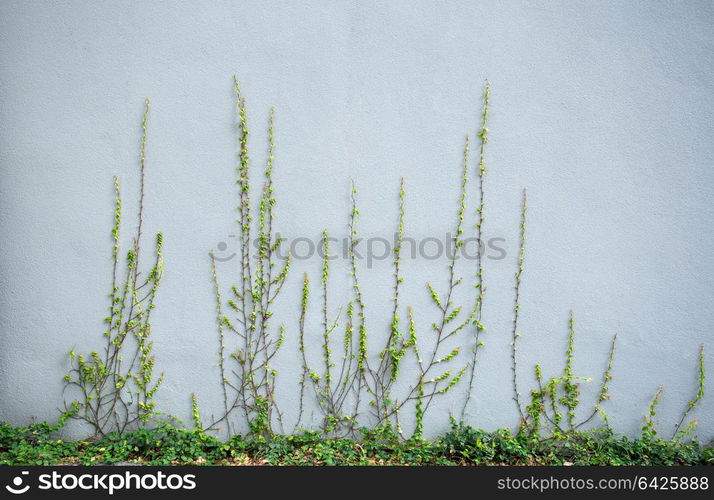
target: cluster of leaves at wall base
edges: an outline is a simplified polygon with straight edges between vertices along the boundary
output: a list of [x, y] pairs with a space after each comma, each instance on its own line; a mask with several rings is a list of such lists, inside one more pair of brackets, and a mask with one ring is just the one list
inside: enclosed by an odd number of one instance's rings
[[419, 439], [406, 441], [398, 439], [398, 435], [388, 427], [373, 430], [363, 429], [358, 439], [323, 439], [318, 431], [292, 435], [276, 435], [271, 438], [234, 436], [224, 442], [201, 431], [181, 429], [165, 424], [152, 429], [140, 429], [123, 434], [112, 433], [98, 440], [66, 441], [58, 438], [61, 427], [40, 423], [21, 428], [0, 423], [0, 465], [101, 465], [126, 463], [151, 465], [443, 465], [714, 465], [714, 450], [711, 445], [703, 446], [695, 441], [683, 442], [660, 439], [648, 436], [632, 439], [604, 430], [573, 433], [563, 440], [523, 433], [514, 434], [508, 429], [487, 432], [462, 424], [454, 424], [450, 431], [431, 441]]

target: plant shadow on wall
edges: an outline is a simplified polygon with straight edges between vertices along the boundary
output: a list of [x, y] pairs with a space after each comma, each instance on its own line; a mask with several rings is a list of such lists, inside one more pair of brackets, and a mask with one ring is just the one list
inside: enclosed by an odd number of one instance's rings
[[[221, 431], [233, 436], [245, 431], [253, 439], [272, 441], [279, 434], [311, 433], [315, 424], [324, 439], [363, 438], [421, 443], [425, 416], [436, 400], [454, 394], [461, 383], [460, 415], [451, 415], [453, 439], [484, 438], [463, 422], [478, 380], [478, 359], [486, 329], [481, 318], [486, 289], [480, 251], [473, 266], [467, 270], [458, 255], [467, 237], [473, 237], [480, 249], [486, 216], [486, 148], [489, 138], [490, 84], [485, 85], [483, 106], [475, 139], [466, 136], [460, 168], [460, 185], [445, 279], [424, 284], [433, 307], [433, 323], [419, 326], [402, 293], [401, 249], [406, 221], [407, 193], [404, 178], [399, 183], [396, 207], [391, 313], [377, 332], [369, 331], [356, 250], [359, 244], [357, 190], [353, 182], [350, 194], [350, 210], [346, 219], [350, 281], [349, 301], [336, 311], [330, 310], [331, 275], [328, 231], [322, 231], [322, 261], [317, 300], [321, 314], [320, 325], [308, 324], [308, 312], [315, 298], [310, 276], [303, 276], [294, 325], [273, 324], [274, 303], [282, 296], [290, 266], [290, 256], [279, 258], [283, 240], [274, 229], [275, 194], [273, 184], [275, 111], [270, 109], [267, 131], [267, 160], [257, 198], [252, 194], [246, 102], [234, 77], [239, 148], [237, 160], [239, 251], [239, 282], [224, 290], [211, 252], [211, 274], [214, 288], [222, 411], [204, 424], [197, 395], [191, 394], [194, 431], [205, 438], [208, 431]], [[61, 419], [79, 419], [90, 425], [98, 437], [156, 425], [169, 418], [157, 410], [153, 398], [164, 377], [154, 378], [150, 317], [162, 272], [162, 234], [157, 234], [154, 263], [143, 278], [140, 269], [148, 100], [141, 125], [139, 221], [123, 271], [119, 257], [119, 233], [122, 206], [117, 179], [113, 233], [113, 272], [104, 348], [86, 355], [70, 352], [71, 369], [64, 381], [79, 397], [67, 403]], [[575, 320], [572, 311], [568, 321], [564, 365], [560, 373], [545, 380], [540, 364], [535, 365], [535, 387], [526, 403], [519, 391], [519, 319], [522, 281], [525, 269], [527, 196], [524, 189], [520, 215], [520, 245], [516, 265], [512, 329], [510, 333], [512, 397], [519, 415], [518, 435], [530, 439], [581, 440], [583, 428], [599, 418], [604, 425], [596, 433], [612, 435], [604, 405], [608, 400], [617, 337], [613, 336], [594, 408], [580, 409], [581, 385], [590, 379], [574, 374]], [[297, 336], [300, 365], [298, 415], [290, 426], [279, 408], [274, 362], [288, 334]], [[688, 419], [704, 395], [704, 346], [699, 350], [697, 390], [674, 427], [671, 438], [680, 441], [691, 435], [697, 421]], [[660, 387], [652, 401], [642, 429], [643, 439], [657, 438], [654, 420], [662, 391]], [[319, 337], [321, 359], [311, 359], [305, 346]], [[468, 286], [472, 298], [466, 303], [456, 303], [454, 290]], [[302, 421], [308, 406], [320, 410], [320, 422]], [[472, 142], [476, 141], [475, 188], [470, 188]], [[405, 430], [399, 417], [409, 411], [415, 426]], [[465, 227], [467, 211], [475, 210], [475, 227]], [[476, 209], [466, 202], [474, 194]]]

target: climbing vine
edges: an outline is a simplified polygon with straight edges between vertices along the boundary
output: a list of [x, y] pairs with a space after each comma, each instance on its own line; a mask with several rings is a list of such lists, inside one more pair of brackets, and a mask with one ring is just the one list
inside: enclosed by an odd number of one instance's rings
[[122, 200], [118, 176], [114, 178], [115, 204], [112, 231], [112, 281], [109, 299], [108, 314], [104, 320], [104, 349], [92, 350], [89, 354], [79, 353], [72, 349], [69, 354], [70, 369], [64, 377], [65, 391], [80, 396], [64, 403], [64, 417], [79, 420], [89, 425], [96, 436], [105, 436], [111, 432], [121, 432], [149, 424], [159, 416], [154, 396], [163, 382], [163, 375], [156, 378], [154, 374], [155, 360], [151, 335], [151, 314], [155, 306], [155, 298], [163, 272], [163, 234], [158, 232], [155, 239], [155, 259], [146, 276], [142, 276], [142, 231], [144, 211], [147, 131], [150, 104], [147, 99], [141, 124], [142, 131], [139, 160], [140, 187], [137, 229], [125, 258], [126, 266], [123, 272], [120, 259], [122, 211]]
[[[237, 221], [240, 235], [240, 282], [230, 288], [230, 298], [225, 302], [232, 316], [225, 313], [222, 295], [214, 258], [210, 261], [216, 302], [219, 348], [218, 353], [223, 399], [223, 412], [205, 428], [214, 429], [223, 426], [229, 433], [234, 431], [234, 413], [241, 413], [243, 422], [254, 435], [272, 436], [277, 424], [282, 430], [282, 417], [275, 396], [275, 384], [277, 372], [272, 363], [284, 341], [285, 331], [283, 324], [275, 328], [271, 323], [273, 305], [280, 294], [290, 268], [290, 254], [285, 258], [281, 269], [276, 269], [278, 262], [277, 250], [281, 247], [282, 239], [276, 236], [273, 229], [275, 199], [272, 178], [274, 162], [274, 109], [270, 110], [268, 122], [268, 152], [263, 183], [257, 206], [257, 221], [253, 220], [250, 179], [249, 132], [245, 99], [242, 95], [237, 78], [234, 77], [239, 148], [237, 169], [239, 196]], [[251, 252], [252, 235], [257, 223], [257, 252]], [[234, 366], [229, 372], [225, 363], [230, 360]], [[225, 352], [229, 352], [229, 359], [225, 357]]]
[[703, 343], [699, 348], [698, 363], [697, 389], [693, 398], [688, 403], [673, 431], [672, 438], [679, 437], [684, 437], [688, 435], [693, 431], [697, 424], [697, 420], [693, 420], [682, 427], [682, 426], [690, 414], [697, 406], [704, 396], [705, 378], [704, 349]]
[[[605, 424], [609, 425], [607, 416], [602, 407], [603, 403], [609, 399], [609, 383], [612, 379], [612, 369], [617, 335], [613, 336], [609, 352], [607, 364], [602, 377], [602, 384], [598, 393], [597, 401], [588, 416], [579, 421], [577, 410], [580, 405], [581, 383], [586, 382], [592, 382], [592, 378], [575, 375], [573, 366], [575, 345], [575, 322], [574, 315], [571, 310], [568, 320], [568, 333], [565, 354], [565, 364], [561, 374], [544, 381], [541, 365], [537, 364], [535, 368], [535, 376], [538, 388], [531, 390], [530, 403], [526, 406], [521, 422], [521, 429], [534, 433], [547, 430], [552, 433], [562, 436], [573, 432], [589, 422], [599, 413]], [[549, 425], [548, 430], [543, 426], [544, 422]]]
[[310, 368], [305, 348], [305, 319], [309, 302], [309, 279], [305, 274], [303, 283], [299, 325], [299, 349], [301, 354], [303, 371], [301, 381], [300, 408], [296, 429], [300, 425], [304, 403], [305, 384], [309, 383], [313, 389], [319, 406], [323, 414], [322, 429], [326, 435], [348, 435], [355, 431], [357, 412], [357, 404], [352, 405], [353, 388], [360, 378], [359, 353], [359, 344], [354, 324], [354, 302], [347, 303], [344, 330], [340, 344], [340, 356], [336, 362], [332, 349], [334, 342], [333, 335], [340, 325], [340, 311], [331, 319], [328, 308], [328, 290], [330, 275], [330, 251], [328, 234], [326, 230], [322, 234], [321, 294], [322, 300], [322, 342], [321, 346], [323, 366], [322, 374]]
[[483, 228], [485, 221], [485, 176], [487, 169], [485, 158], [485, 146], [488, 141], [488, 118], [490, 102], [490, 83], [486, 81], [483, 99], [483, 105], [481, 119], [481, 126], [477, 134], [479, 141], [479, 159], [477, 167], [478, 183], [478, 207], [476, 211], [477, 219], [475, 224], [476, 236], [475, 234], [477, 252], [476, 257], [476, 302], [473, 316], [474, 334], [474, 344], [472, 348], [472, 356], [469, 365], [469, 382], [461, 413], [461, 419], [464, 419], [473, 393], [478, 359], [478, 352], [484, 344], [480, 337], [485, 328], [482, 319], [483, 300], [485, 292], [484, 271], [482, 262], [483, 252]]
[[525, 231], [526, 227], [527, 203], [527, 190], [524, 188], [522, 197], [520, 231], [520, 243], [519, 248], [517, 270], [515, 274], [514, 299], [511, 345], [511, 364], [513, 397], [521, 420], [523, 423], [526, 419], [521, 403], [517, 375], [518, 370], [517, 357], [517, 350], [518, 340], [521, 335], [518, 330], [519, 312], [521, 307], [520, 302], [520, 296], [521, 282], [524, 269], [526, 242], [526, 235]]
[[[191, 420], [196, 434], [204, 437], [207, 430], [222, 430], [231, 435], [247, 430], [251, 438], [269, 440], [286, 429], [276, 393], [276, 358], [288, 335], [296, 335], [301, 366], [298, 379], [299, 404], [293, 432], [309, 431], [312, 422], [303, 419], [309, 404], [320, 409], [320, 434], [330, 438], [355, 437], [368, 432], [373, 437], [423, 439], [426, 415], [436, 399], [450, 393], [463, 378], [469, 381], [461, 405], [461, 421], [465, 419], [476, 388], [478, 355], [484, 344], [483, 302], [486, 290], [482, 257], [485, 216], [485, 147], [488, 141], [491, 86], [486, 82], [477, 138], [476, 189], [470, 187], [472, 139], [466, 135], [459, 171], [459, 185], [452, 245], [447, 256], [446, 276], [426, 282], [424, 292], [431, 303], [433, 322], [422, 326], [403, 291], [402, 249], [407, 225], [407, 183], [402, 177], [395, 195], [395, 238], [392, 259], [390, 314], [368, 333], [367, 314], [357, 254], [359, 213], [355, 183], [350, 186], [346, 257], [350, 280], [347, 302], [333, 309], [330, 305], [333, 292], [329, 233], [325, 229], [321, 234], [319, 279], [312, 283], [308, 272], [302, 278], [297, 324], [273, 324], [274, 305], [283, 290], [290, 268], [290, 253], [279, 259], [283, 239], [274, 231], [276, 197], [273, 186], [275, 151], [275, 111], [270, 109], [267, 126], [267, 156], [261, 188], [255, 194], [250, 184], [252, 163], [249, 152], [249, 131], [245, 97], [234, 77], [238, 143], [237, 166], [237, 220], [239, 236], [238, 283], [224, 290], [215, 258], [211, 252], [210, 273], [213, 288], [221, 407], [218, 416], [202, 417], [196, 393], [191, 393]], [[157, 424], [162, 416], [153, 399], [164, 379], [156, 374], [150, 321], [163, 271], [163, 234], [155, 235], [153, 263], [143, 266], [142, 235], [144, 212], [147, 133], [149, 104], [147, 100], [142, 120], [139, 161], [140, 185], [137, 228], [124, 260], [121, 255], [122, 197], [118, 178], [114, 178], [114, 222], [112, 226], [112, 280], [103, 348], [85, 353], [69, 352], [70, 368], [64, 379], [70, 399], [64, 403], [62, 418], [83, 421], [100, 437]], [[607, 429], [611, 427], [604, 407], [609, 399], [618, 335], [613, 335], [596, 400], [591, 408], [583, 409], [581, 392], [591, 378], [578, 375], [575, 364], [576, 330], [574, 312], [568, 315], [563, 367], [547, 378], [540, 363], [534, 365], [535, 386], [530, 392], [530, 401], [522, 400], [519, 383], [522, 284], [525, 274], [527, 193], [524, 188], [520, 210], [519, 240], [511, 327], [499, 337], [510, 340], [511, 393], [519, 416], [519, 432], [528, 438], [540, 435], [568, 439], [599, 417]], [[682, 440], [691, 434], [698, 422], [690, 418], [704, 396], [705, 373], [703, 344], [699, 349], [697, 387], [673, 430], [672, 439]], [[478, 249], [468, 304], [458, 303], [456, 290], [464, 285], [460, 254], [469, 236], [474, 236]], [[664, 393], [661, 386], [652, 399], [642, 425], [643, 440], [657, 438], [656, 411]], [[466, 222], [471, 192], [476, 194], [475, 224], [472, 235]], [[320, 307], [320, 325], [311, 325], [308, 320], [310, 306]], [[402, 424], [404, 412], [413, 412], [414, 428], [406, 434]], [[306, 346], [319, 342], [321, 356], [311, 360]], [[471, 346], [469, 356], [462, 356], [462, 346]], [[452, 415], [453, 428], [464, 430]]]

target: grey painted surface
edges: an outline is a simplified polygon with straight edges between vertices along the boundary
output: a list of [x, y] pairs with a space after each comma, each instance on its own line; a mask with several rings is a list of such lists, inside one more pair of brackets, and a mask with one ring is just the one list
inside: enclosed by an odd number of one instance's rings
[[[503, 237], [507, 257], [486, 262], [485, 341], [478, 382], [467, 420], [488, 429], [518, 423], [510, 394], [509, 349], [520, 190], [526, 186], [530, 196], [527, 260], [522, 302], [521, 391], [527, 394], [534, 362], [541, 362], [547, 375], [562, 369], [568, 309], [577, 314], [576, 372], [599, 379], [612, 333], [620, 333], [608, 411], [617, 430], [635, 434], [657, 385], [666, 387], [658, 421], [668, 432], [695, 389], [697, 347], [712, 340], [713, 250], [712, 98], [713, 11], [712, 2], [203, 2], [73, 2], [69, 4], [4, 0], [0, 5], [0, 234], [0, 419], [18, 423], [57, 417], [68, 348], [87, 350], [99, 344], [110, 275], [111, 175], [122, 176], [129, 233], [137, 192], [138, 125], [145, 95], [152, 98], [148, 160], [146, 230], [165, 232], [166, 271], [153, 324], [156, 355], [168, 381], [158, 395], [163, 408], [188, 421], [190, 392], [197, 392], [207, 414], [220, 408], [213, 301], [207, 251], [224, 241], [232, 252], [236, 199], [231, 74], [238, 73], [249, 101], [254, 168], [262, 168], [268, 106], [277, 106], [277, 227], [285, 236], [317, 238], [322, 228], [343, 235], [348, 211], [349, 177], [360, 187], [363, 236], [390, 236], [396, 223], [396, 195], [400, 175], [407, 180], [407, 233], [414, 237], [441, 236], [453, 226], [463, 136], [476, 130], [484, 78], [493, 83], [493, 108], [488, 156], [486, 237]], [[318, 260], [296, 261], [276, 316], [287, 325], [289, 338], [278, 363], [282, 405], [289, 423], [294, 420], [298, 372], [295, 337], [302, 272], [319, 277]], [[405, 260], [404, 304], [413, 304], [422, 326], [435, 317], [423, 283], [445, 286], [445, 261]], [[362, 270], [372, 335], [385, 335], [388, 328], [391, 270], [387, 259]], [[440, 403], [428, 422], [432, 434], [446, 427], [448, 411], [460, 407], [461, 392]], [[714, 397], [709, 393], [697, 413], [702, 438], [714, 435]], [[332, 308], [346, 299], [346, 268], [337, 261]], [[313, 307], [311, 357], [318, 360], [318, 309]], [[236, 279], [236, 261], [219, 266], [224, 284]], [[584, 392], [593, 399], [597, 382]], [[469, 228], [475, 207], [470, 197]]]

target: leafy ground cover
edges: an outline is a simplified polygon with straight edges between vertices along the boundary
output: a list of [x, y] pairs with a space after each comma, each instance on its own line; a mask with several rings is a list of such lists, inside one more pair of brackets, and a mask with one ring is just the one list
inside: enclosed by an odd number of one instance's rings
[[514, 433], [508, 429], [489, 432], [455, 424], [450, 431], [433, 440], [399, 440], [389, 428], [362, 431], [361, 439], [325, 439], [318, 432], [255, 438], [235, 436], [224, 442], [201, 431], [186, 430], [169, 425], [161, 425], [153, 429], [143, 429], [123, 434], [111, 434], [102, 439], [70, 441], [57, 439], [59, 427], [41, 423], [22, 428], [0, 423], [0, 465], [90, 465], [128, 463], [148, 465], [464, 465], [714, 465], [714, 450], [711, 445], [703, 446], [693, 440], [686, 442], [665, 440], [649, 435], [634, 439], [616, 435], [609, 431], [582, 432], [558, 437], [546, 437]]

